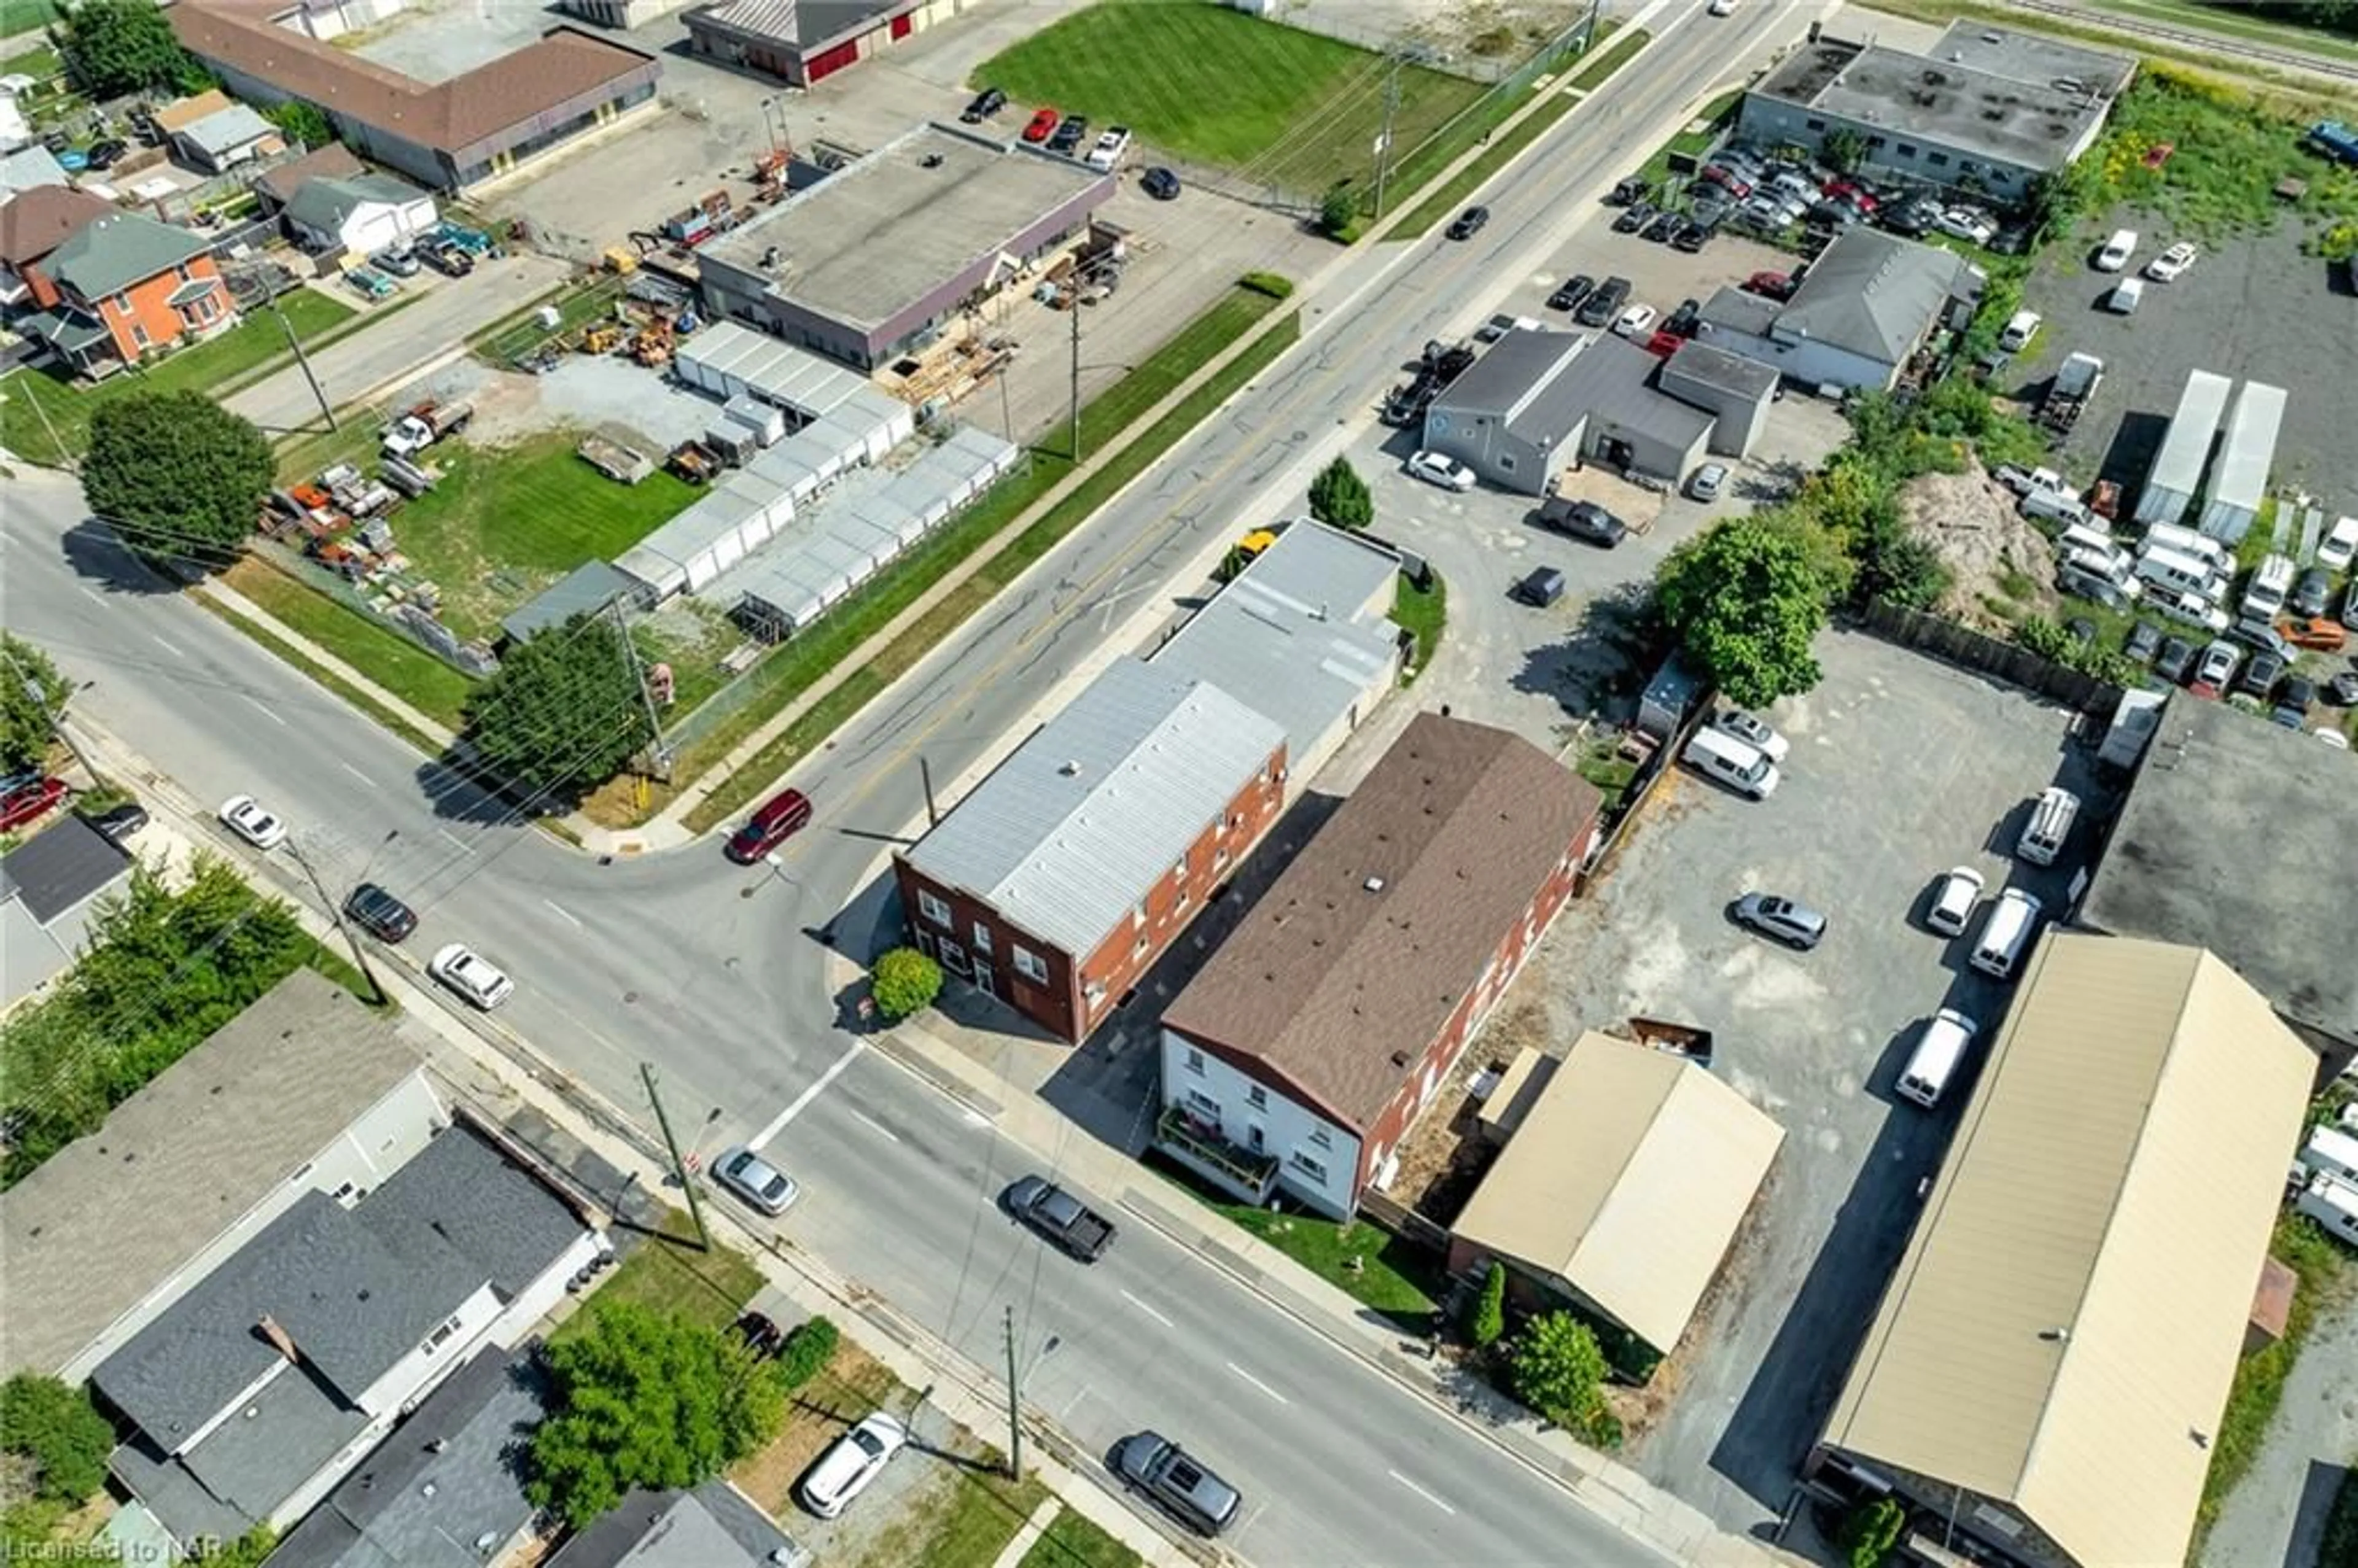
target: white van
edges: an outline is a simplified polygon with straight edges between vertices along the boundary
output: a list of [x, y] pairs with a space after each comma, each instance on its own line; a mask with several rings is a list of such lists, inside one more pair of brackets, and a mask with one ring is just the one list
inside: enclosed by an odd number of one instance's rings
[[2227, 582], [2202, 559], [2163, 547], [2149, 546], [2139, 553], [2136, 569], [2136, 576], [2157, 587], [2177, 592], [2190, 593], [2215, 603], [2219, 600]]
[[2006, 352], [2016, 352], [2028, 346], [2042, 324], [2042, 317], [2036, 311], [2026, 309], [2017, 312], [2009, 320], [1997, 340], [1997, 348]]
[[1761, 751], [1714, 727], [1699, 728], [1682, 751], [1682, 761], [1703, 774], [1752, 799], [1765, 799], [1775, 791], [1780, 776], [1775, 764]]
[[2052, 865], [2060, 855], [2080, 808], [2080, 800], [2072, 792], [2061, 786], [2051, 786], [2043, 791], [2034, 803], [2017, 845], [2017, 855], [2038, 865]]
[[2086, 522], [2068, 524], [2056, 538], [2057, 548], [2063, 550], [2083, 549], [2127, 558], [2131, 553], [2113, 537], [2104, 519], [2092, 515]]
[[2020, 502], [2020, 512], [2028, 517], [2058, 522], [2068, 525], [2086, 524], [2090, 515], [2083, 503], [2077, 497], [2068, 492], [2035, 488]]
[[1928, 1023], [1895, 1087], [1899, 1095], [1928, 1109], [1935, 1106], [1965, 1055], [1979, 1028], [1974, 1020], [1952, 1009], [1941, 1009]]
[[2213, 633], [2223, 633], [2232, 622], [2228, 613], [2208, 599], [2199, 594], [2154, 587], [2142, 596], [2144, 607], [2182, 625]]
[[2016, 966], [2033, 935], [2043, 905], [2034, 895], [2008, 887], [1993, 902], [1971, 961], [1974, 968], [2002, 980], [2011, 978]]
[[2142, 541], [2145, 546], [2168, 549], [2210, 562], [2215, 571], [2225, 574], [2234, 563], [2232, 554], [2222, 541], [2179, 524], [2158, 523], [2147, 526]]
[[2282, 611], [2295, 577], [2295, 564], [2288, 556], [2272, 553], [2264, 557], [2255, 571], [2242, 602], [2242, 613], [2247, 619], [2271, 619]]

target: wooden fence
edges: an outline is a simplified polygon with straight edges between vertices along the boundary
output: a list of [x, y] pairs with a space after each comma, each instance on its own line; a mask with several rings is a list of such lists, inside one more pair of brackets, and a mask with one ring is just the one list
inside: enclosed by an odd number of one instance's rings
[[2122, 687], [2065, 667], [2040, 655], [1939, 616], [1876, 600], [1863, 616], [1866, 628], [1885, 639], [1963, 667], [1980, 672], [2061, 702], [2092, 718], [2108, 720], [2122, 698]]

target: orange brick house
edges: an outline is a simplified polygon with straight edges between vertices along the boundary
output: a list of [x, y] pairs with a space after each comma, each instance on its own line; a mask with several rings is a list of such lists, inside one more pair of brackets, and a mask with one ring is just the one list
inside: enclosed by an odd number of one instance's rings
[[134, 364], [148, 354], [211, 335], [235, 322], [237, 311], [202, 236], [137, 212], [121, 211], [91, 222], [64, 240], [25, 276], [38, 312], [25, 322], [26, 330], [49, 343], [68, 367], [104, 373], [114, 363]]

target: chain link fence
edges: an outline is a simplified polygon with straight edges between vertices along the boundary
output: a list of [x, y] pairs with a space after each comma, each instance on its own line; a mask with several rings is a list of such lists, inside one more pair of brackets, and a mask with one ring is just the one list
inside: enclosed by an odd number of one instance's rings
[[388, 593], [373, 593], [279, 539], [256, 540], [255, 554], [268, 565], [387, 629], [394, 630], [471, 678], [485, 678], [498, 667], [498, 660], [486, 644], [461, 639], [422, 604], [414, 600], [397, 600]]

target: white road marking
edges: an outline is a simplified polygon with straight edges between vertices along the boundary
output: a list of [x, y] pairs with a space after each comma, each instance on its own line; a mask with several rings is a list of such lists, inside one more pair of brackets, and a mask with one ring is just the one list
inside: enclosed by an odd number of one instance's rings
[[367, 787], [374, 788], [374, 782], [368, 775], [348, 762], [340, 761], [338, 765]]
[[151, 633], [151, 640], [169, 654], [176, 658], [184, 658], [185, 654], [175, 645], [162, 637]]
[[763, 1148], [830, 1085], [866, 1047], [865, 1039], [855, 1040], [849, 1048], [829, 1066], [822, 1076], [784, 1109], [749, 1142], [748, 1147], [757, 1152]]
[[1227, 1364], [1228, 1369], [1241, 1379], [1271, 1399], [1281, 1404], [1290, 1404], [1290, 1400], [1231, 1361]]
[[891, 1141], [897, 1143], [901, 1141], [897, 1134], [871, 1117], [855, 1108], [847, 1108], [849, 1114], [869, 1126], [877, 1132]]
[[258, 698], [248, 695], [247, 699], [251, 705], [280, 727], [287, 727], [287, 721]]
[[1419, 1486], [1394, 1469], [1388, 1472], [1390, 1477], [1444, 1512], [1454, 1516], [1458, 1511], [1429, 1491]]
[[103, 608], [108, 605], [108, 600], [85, 585], [76, 584], [77, 589], [86, 598]]
[[455, 846], [463, 853], [473, 854], [472, 846], [465, 839], [447, 829], [438, 827], [434, 829], [438, 834]]
[[1119, 1292], [1135, 1307], [1167, 1328], [1174, 1326], [1170, 1319], [1153, 1307], [1126, 1290], [1122, 1290]]
[[579, 930], [586, 930], [584, 924], [568, 911], [553, 901], [544, 897], [542, 901], [546, 906]]

